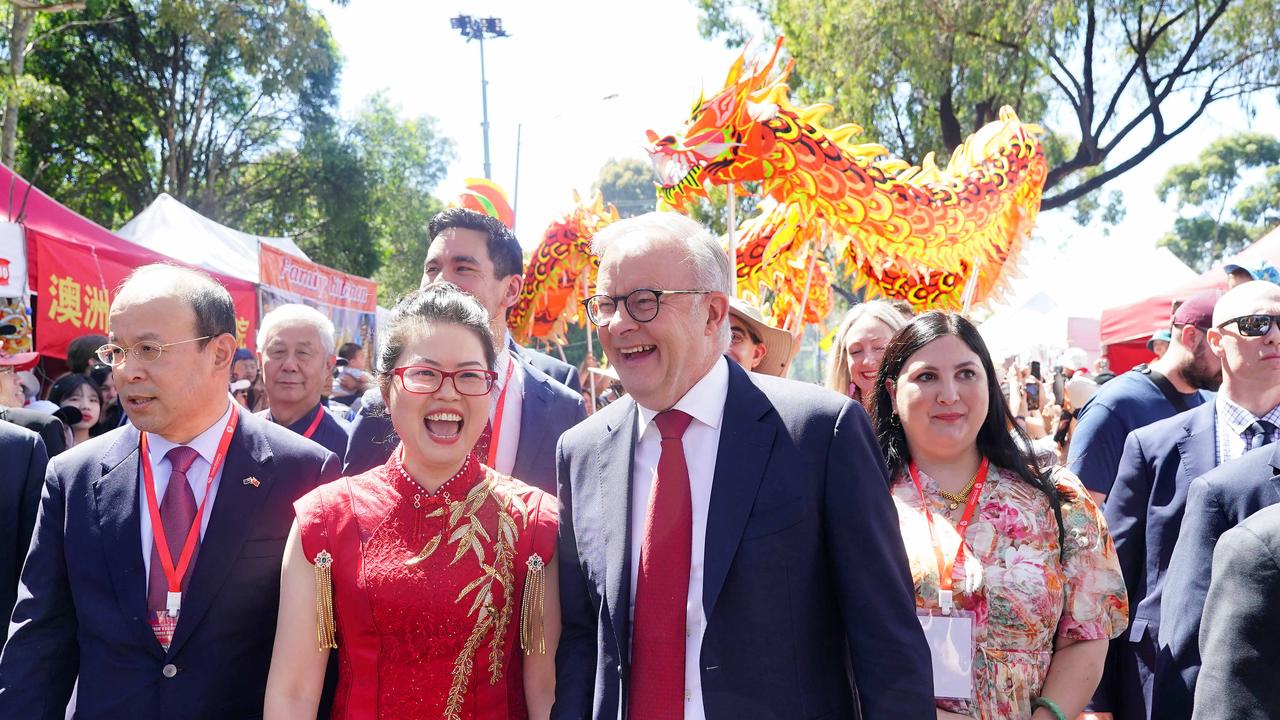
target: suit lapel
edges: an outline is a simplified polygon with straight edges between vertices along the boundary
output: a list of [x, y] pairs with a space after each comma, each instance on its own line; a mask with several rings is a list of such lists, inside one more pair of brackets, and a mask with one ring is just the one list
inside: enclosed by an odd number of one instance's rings
[[1272, 451], [1270, 463], [1272, 470], [1271, 485], [1276, 495], [1276, 502], [1280, 502], [1280, 441], [1272, 441]]
[[1216, 418], [1216, 403], [1210, 400], [1189, 413], [1185, 424], [1186, 434], [1178, 443], [1185, 484], [1213, 469], [1217, 463]]
[[529, 370], [533, 368], [523, 356], [516, 355], [512, 360], [518, 363], [523, 374], [523, 393], [517, 451], [512, 468], [512, 475], [517, 478], [534, 477], [527, 470], [538, 462], [537, 452], [544, 447], [545, 436], [549, 429], [549, 425], [546, 421], [549, 405], [546, 389], [543, 385], [543, 378], [538, 378]]
[[[228, 450], [226, 462], [214, 502], [209, 522], [190, 581], [169, 652], [171, 657], [190, 636], [207, 611], [239, 555], [241, 545], [254, 526], [262, 505], [270, 491], [271, 455], [265, 438], [251, 429], [254, 423], [264, 422], [237, 408], [240, 413], [240, 421]], [[243, 482], [251, 476], [260, 481], [257, 486]]]
[[774, 408], [767, 398], [735, 363], [729, 362], [729, 385], [721, 428], [708, 515], [704, 549], [703, 603], [705, 616], [710, 619], [747, 522], [766, 468], [776, 432], [776, 427], [760, 420]]
[[102, 476], [93, 486], [97, 526], [103, 546], [107, 566], [119, 604], [125, 615], [141, 620], [135, 624], [143, 646], [153, 648], [157, 657], [162, 657], [162, 651], [146, 618], [147, 613], [146, 598], [148, 578], [142, 555], [139, 509], [139, 472], [140, 454], [138, 450], [139, 432], [131, 425], [127, 425], [102, 459]]
[[629, 539], [631, 499], [631, 469], [636, 439], [637, 407], [630, 397], [618, 402], [627, 404], [616, 423], [599, 440], [596, 452], [600, 485], [598, 512], [603, 519], [602, 533], [605, 539], [606, 572], [604, 597], [615, 636], [621, 649], [629, 646], [629, 633], [628, 622], [630, 598], [629, 581], [630, 575]]

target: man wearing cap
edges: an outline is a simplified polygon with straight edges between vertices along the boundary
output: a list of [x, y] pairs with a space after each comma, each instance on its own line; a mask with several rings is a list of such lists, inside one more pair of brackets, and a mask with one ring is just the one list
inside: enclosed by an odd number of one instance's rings
[[[1152, 684], [1162, 673], [1157, 647], [1165, 645], [1168, 604], [1181, 608], [1195, 603], [1184, 591], [1174, 591], [1171, 559], [1187, 530], [1183, 517], [1194, 479], [1242, 455], [1249, 448], [1269, 442], [1274, 434], [1254, 431], [1254, 423], [1280, 424], [1280, 354], [1275, 353], [1280, 331], [1257, 337], [1242, 337], [1223, 322], [1260, 312], [1280, 312], [1280, 287], [1255, 281], [1231, 290], [1216, 303], [1205, 344], [1222, 369], [1221, 389], [1213, 400], [1188, 411], [1136, 430], [1128, 437], [1105, 512], [1131, 600], [1131, 624], [1126, 636], [1112, 641], [1109, 663], [1091, 707], [1114, 712], [1117, 717], [1179, 717], [1164, 711], [1156, 712], [1160, 699]], [[1195, 610], [1198, 623], [1203, 594]], [[1203, 557], [1206, 574], [1210, 558]], [[1190, 715], [1188, 694], [1185, 716]]]
[[346, 426], [326, 410], [322, 393], [330, 381], [332, 370], [336, 361], [334, 327], [331, 321], [316, 309], [302, 304], [285, 304], [274, 309], [263, 317], [258, 332], [258, 348], [269, 407], [261, 415], [303, 437], [318, 443], [341, 459], [345, 454], [349, 438]]
[[35, 366], [40, 356], [34, 352], [20, 353], [11, 355], [0, 349], [0, 421], [6, 421], [35, 432], [40, 436], [50, 457], [60, 454], [67, 448], [67, 434], [61, 421], [50, 414], [23, 409], [25, 398], [18, 373]]
[[1101, 506], [1114, 483], [1126, 437], [1132, 431], [1202, 404], [1211, 396], [1206, 390], [1216, 390], [1221, 380], [1221, 364], [1209, 350], [1205, 340], [1207, 331], [1212, 325], [1213, 308], [1219, 294], [1216, 290], [1195, 295], [1179, 306], [1172, 319], [1172, 335], [1169, 348], [1163, 356], [1146, 365], [1124, 373], [1102, 386], [1090, 402], [1081, 410], [1068, 455], [1068, 467], [1080, 478]]
[[1171, 332], [1167, 329], [1160, 329], [1155, 331], [1146, 344], [1148, 349], [1158, 358], [1163, 357], [1169, 346], [1171, 338]]
[[781, 377], [786, 376], [792, 353], [793, 337], [789, 332], [775, 328], [764, 322], [760, 313], [755, 307], [738, 298], [730, 298], [729, 316], [730, 326], [730, 344], [727, 355], [746, 370]]

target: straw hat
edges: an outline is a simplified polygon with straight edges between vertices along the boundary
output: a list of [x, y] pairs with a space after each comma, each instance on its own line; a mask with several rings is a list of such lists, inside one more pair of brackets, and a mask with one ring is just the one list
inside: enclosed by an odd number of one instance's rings
[[776, 328], [765, 323], [759, 311], [753, 306], [734, 296], [730, 301], [730, 314], [746, 324], [756, 336], [760, 338], [766, 347], [766, 353], [753, 372], [785, 377], [792, 358], [794, 339], [790, 332]]

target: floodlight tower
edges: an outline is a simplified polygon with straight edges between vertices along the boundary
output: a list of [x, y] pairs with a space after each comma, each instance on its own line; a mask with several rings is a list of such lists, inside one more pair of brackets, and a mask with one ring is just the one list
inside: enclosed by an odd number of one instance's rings
[[502, 19], [494, 17], [477, 18], [461, 14], [451, 19], [451, 27], [459, 31], [468, 42], [473, 39], [479, 41], [481, 68], [482, 102], [483, 119], [482, 123], [484, 146], [484, 174], [486, 179], [491, 179], [491, 171], [489, 141], [489, 126], [487, 106], [487, 82], [485, 73], [484, 42], [486, 36], [493, 38], [508, 36], [502, 25]]

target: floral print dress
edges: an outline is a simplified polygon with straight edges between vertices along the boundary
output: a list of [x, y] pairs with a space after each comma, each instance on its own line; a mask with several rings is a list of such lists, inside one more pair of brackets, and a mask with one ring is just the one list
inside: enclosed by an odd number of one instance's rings
[[[955, 606], [975, 614], [974, 701], [938, 700], [939, 709], [988, 720], [1024, 720], [1032, 716], [1031, 700], [1040, 693], [1047, 674], [1056, 637], [1078, 640], [1111, 639], [1122, 633], [1127, 623], [1128, 607], [1125, 586], [1114, 547], [1100, 511], [1076, 476], [1062, 469], [1053, 476], [1060, 496], [1066, 548], [1060, 553], [1057, 520], [1046, 496], [1010, 471], [992, 467], [966, 535], [964, 562], [952, 569]], [[905, 472], [898, 472], [891, 487], [909, 560], [919, 608], [938, 608], [938, 568], [919, 491]], [[920, 478], [947, 561], [955, 557], [960, 539], [955, 528], [965, 507], [951, 510], [934, 480], [922, 472]]]

